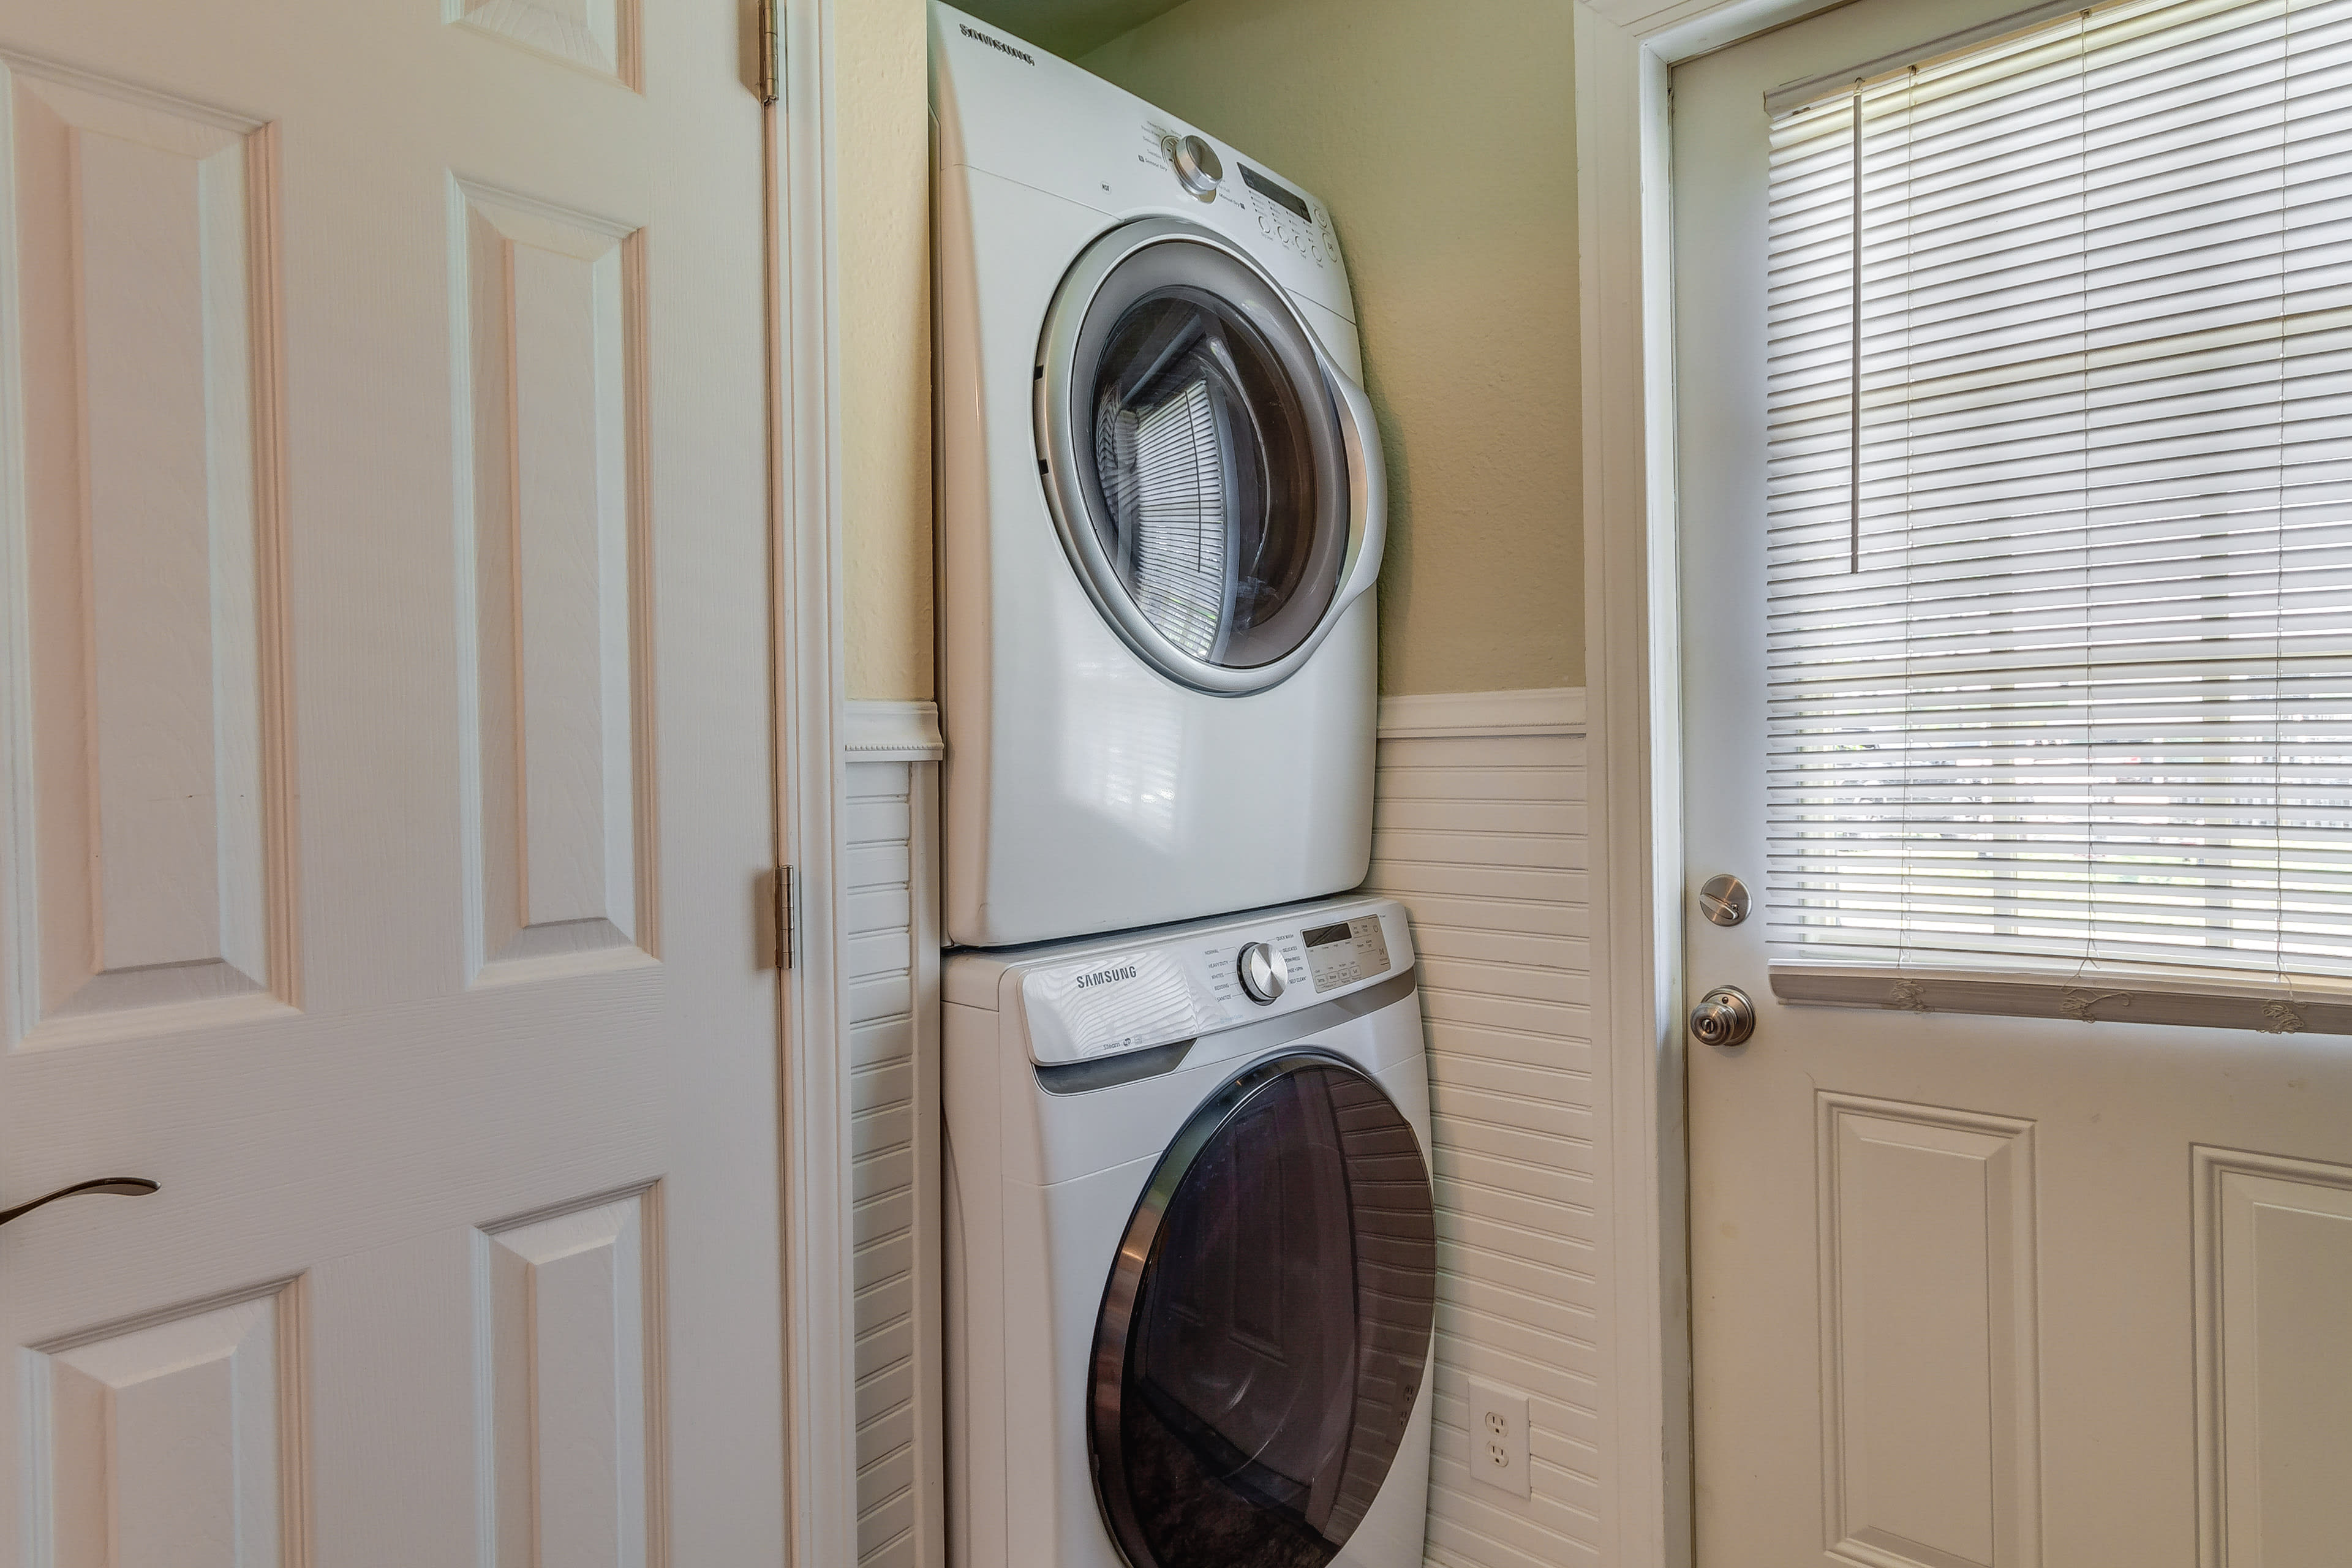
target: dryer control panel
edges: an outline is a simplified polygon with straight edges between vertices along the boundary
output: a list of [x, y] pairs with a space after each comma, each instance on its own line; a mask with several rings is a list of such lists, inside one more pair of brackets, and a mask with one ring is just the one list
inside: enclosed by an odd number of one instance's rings
[[[1401, 905], [1383, 903], [1335, 909], [1328, 905], [1299, 916], [1216, 927], [1129, 948], [1094, 948], [1085, 957], [1029, 968], [1020, 979], [1032, 1059], [1042, 1066], [1069, 1063], [1157, 1046], [1295, 1011], [1378, 982], [1412, 963], [1412, 948]], [[1271, 1002], [1259, 1002], [1244, 984], [1240, 965], [1248, 949], [1264, 942], [1287, 983]]]

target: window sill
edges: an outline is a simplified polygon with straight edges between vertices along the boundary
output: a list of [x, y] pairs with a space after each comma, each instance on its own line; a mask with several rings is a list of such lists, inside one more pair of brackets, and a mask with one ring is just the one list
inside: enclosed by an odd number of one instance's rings
[[1773, 994], [1785, 1005], [1867, 1007], [1897, 1012], [1962, 1014], [2242, 1029], [2273, 1034], [2352, 1035], [2352, 994], [2338, 982], [2297, 980], [2293, 989], [2265, 976], [2239, 981], [2149, 971], [2055, 975], [2001, 973], [1893, 966], [1775, 963], [1769, 971]]

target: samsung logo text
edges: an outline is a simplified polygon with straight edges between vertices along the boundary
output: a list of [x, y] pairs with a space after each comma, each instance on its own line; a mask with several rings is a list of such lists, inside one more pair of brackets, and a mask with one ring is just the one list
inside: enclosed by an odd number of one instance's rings
[[962, 35], [1033, 66], [1036, 63], [1033, 56], [966, 25], [959, 25]]

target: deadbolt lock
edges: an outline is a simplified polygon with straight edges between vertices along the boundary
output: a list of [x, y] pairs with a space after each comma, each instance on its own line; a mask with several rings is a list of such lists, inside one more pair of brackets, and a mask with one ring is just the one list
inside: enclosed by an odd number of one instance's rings
[[1750, 910], [1750, 894], [1743, 882], [1737, 877], [1727, 873], [1710, 877], [1698, 892], [1701, 912], [1709, 922], [1721, 927], [1736, 927], [1746, 920]]
[[1727, 1048], [1745, 1044], [1754, 1034], [1757, 1016], [1748, 996], [1737, 987], [1720, 986], [1706, 994], [1690, 1014], [1689, 1026], [1693, 1036], [1703, 1044]]

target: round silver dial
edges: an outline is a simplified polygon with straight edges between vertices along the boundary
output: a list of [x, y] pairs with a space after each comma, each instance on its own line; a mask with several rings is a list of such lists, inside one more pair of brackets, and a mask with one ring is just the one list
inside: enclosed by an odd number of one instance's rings
[[1164, 145], [1173, 163], [1180, 182], [1189, 193], [1204, 201], [1212, 200], [1223, 179], [1222, 163], [1213, 148], [1199, 136], [1188, 134], [1180, 138], [1171, 138]]
[[1255, 1003], [1269, 1005], [1283, 994], [1286, 984], [1282, 962], [1271, 945], [1264, 942], [1254, 942], [1244, 946], [1238, 956], [1237, 972], [1243, 989]]

